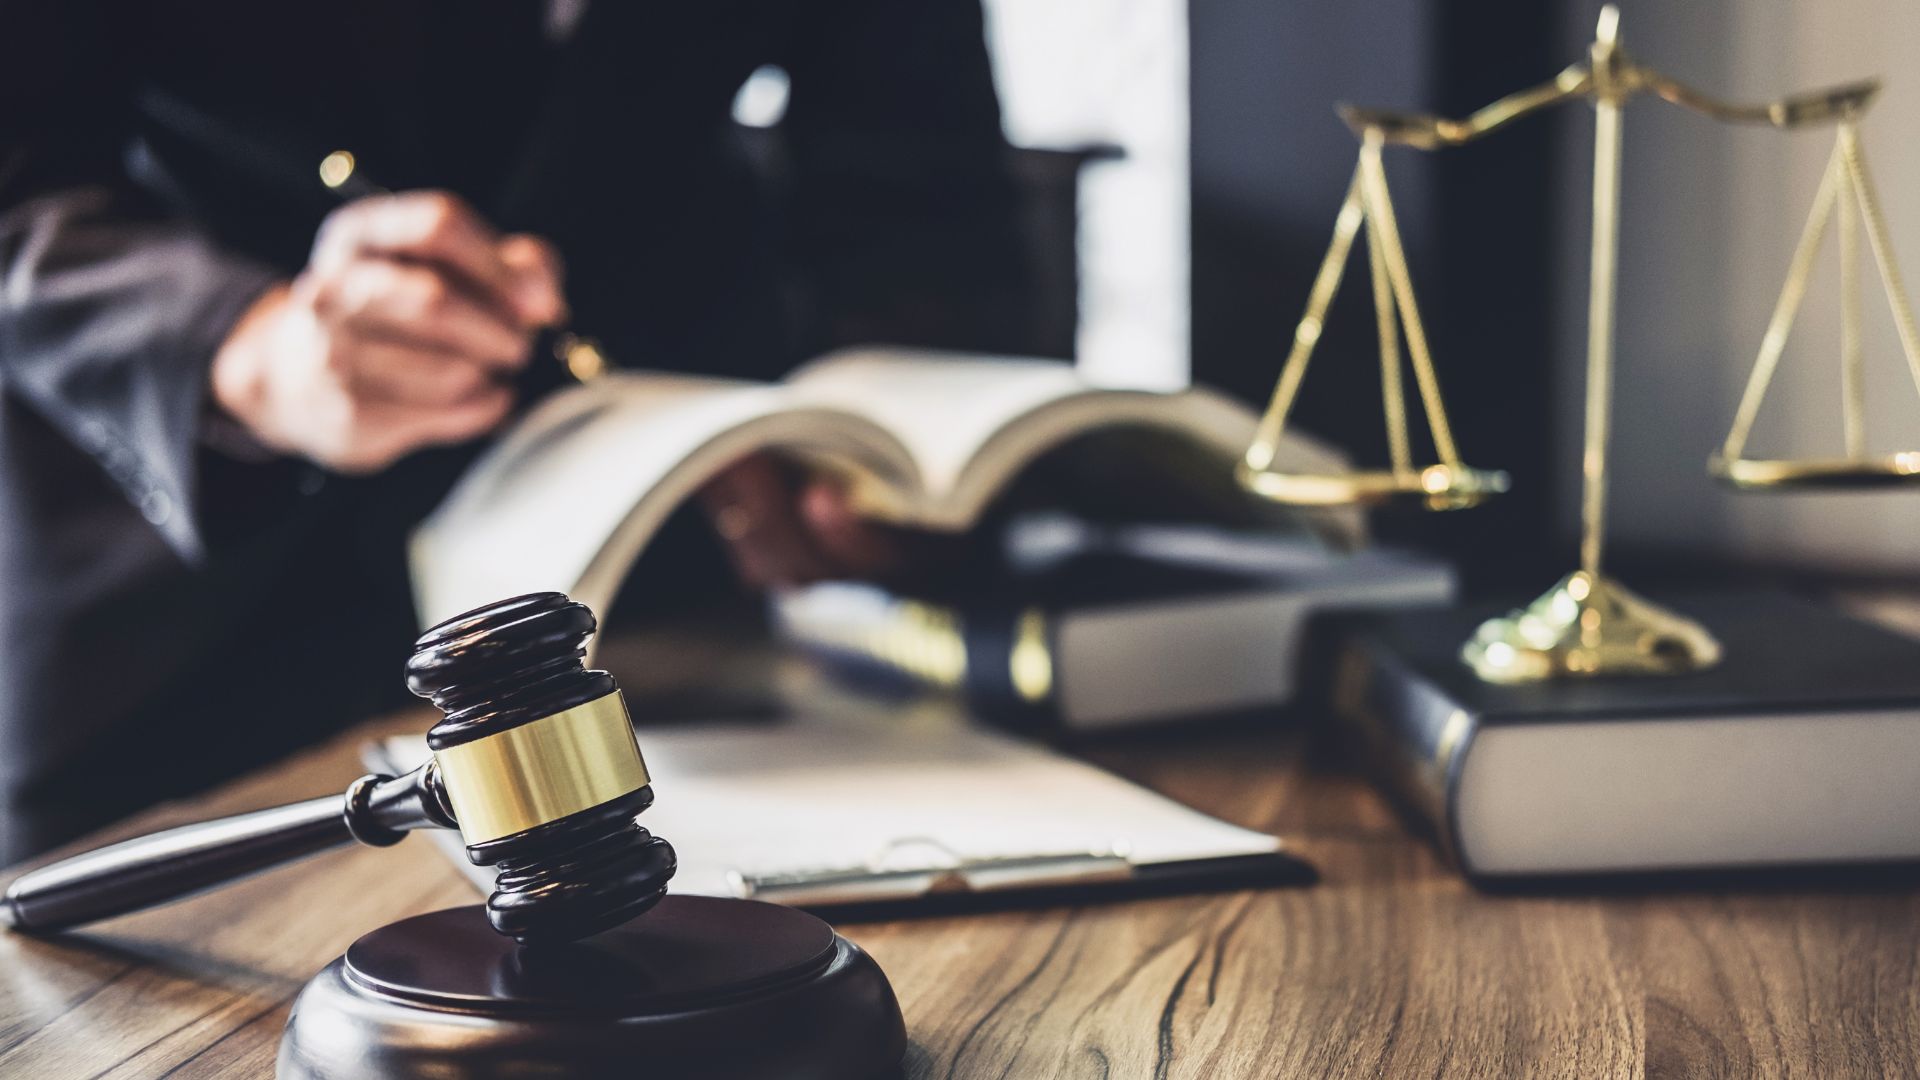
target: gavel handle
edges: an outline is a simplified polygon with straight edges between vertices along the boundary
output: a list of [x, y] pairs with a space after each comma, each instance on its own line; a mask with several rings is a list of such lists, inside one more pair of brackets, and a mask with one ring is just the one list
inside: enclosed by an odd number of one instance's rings
[[437, 776], [429, 764], [402, 777], [364, 776], [342, 796], [336, 795], [180, 827], [106, 846], [26, 873], [10, 884], [0, 904], [0, 924], [25, 933], [53, 932], [175, 900], [356, 840], [378, 847], [396, 843], [412, 828], [452, 825], [437, 791]]

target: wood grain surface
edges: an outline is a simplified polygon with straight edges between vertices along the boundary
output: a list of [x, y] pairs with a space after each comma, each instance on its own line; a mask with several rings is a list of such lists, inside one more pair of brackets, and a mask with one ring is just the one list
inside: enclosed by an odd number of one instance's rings
[[[1557, 895], [1480, 895], [1448, 871], [1362, 779], [1325, 761], [1303, 732], [1290, 728], [1144, 740], [1088, 752], [1098, 762], [1222, 818], [1282, 835], [1322, 873], [1315, 886], [841, 926], [884, 965], [903, 1003], [913, 1044], [906, 1075], [916, 1078], [1404, 1077], [1906, 1077], [1920, 1075], [1920, 890], [1911, 874], [1743, 883], [1711, 882]], [[0, 1077], [267, 1077], [292, 995], [358, 934], [395, 918], [476, 899], [432, 847], [418, 837], [392, 849], [337, 851], [211, 894], [49, 942], [0, 933]], [[142, 815], [114, 835], [341, 789], [356, 774], [355, 747], [370, 734], [427, 727], [425, 714], [369, 727], [207, 797]]]

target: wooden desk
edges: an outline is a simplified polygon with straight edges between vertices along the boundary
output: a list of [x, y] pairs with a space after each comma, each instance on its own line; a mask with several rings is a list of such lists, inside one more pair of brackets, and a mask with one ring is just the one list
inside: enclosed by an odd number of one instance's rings
[[[1920, 890], [1907, 883], [1824, 891], [1688, 892], [1600, 897], [1493, 897], [1471, 891], [1413, 839], [1364, 781], [1312, 762], [1299, 733], [1227, 734], [1108, 748], [1092, 755], [1101, 763], [1228, 820], [1285, 835], [1324, 875], [1318, 886], [844, 927], [891, 975], [914, 1042], [907, 1075], [917, 1078], [1416, 1076], [1913, 1076], [1920, 1072]], [[0, 1077], [268, 1077], [291, 996], [359, 933], [405, 915], [475, 900], [468, 886], [422, 838], [388, 850], [343, 850], [174, 906], [126, 918], [53, 943], [0, 934]], [[116, 834], [338, 790], [358, 772], [354, 748], [372, 727], [209, 796], [142, 816]], [[423, 731], [425, 715], [386, 726]]]

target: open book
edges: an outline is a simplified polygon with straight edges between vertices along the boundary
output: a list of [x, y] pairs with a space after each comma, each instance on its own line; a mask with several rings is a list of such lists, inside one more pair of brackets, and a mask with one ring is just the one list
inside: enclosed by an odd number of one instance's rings
[[[557, 393], [537, 406], [478, 461], [413, 537], [410, 558], [418, 612], [429, 624], [500, 597], [547, 589], [564, 591], [596, 610], [606, 610], [629, 569], [670, 514], [715, 474], [751, 451], [770, 451], [844, 478], [860, 511], [899, 524], [950, 532], [964, 531], [1017, 483], [1046, 489], [1042, 497], [1074, 509], [1234, 521], [1261, 512], [1232, 483], [1232, 466], [1252, 437], [1256, 417], [1243, 405], [1203, 388], [1171, 394], [1096, 388], [1065, 363], [861, 349], [835, 354], [805, 366], [780, 384], [764, 384], [659, 373], [621, 372]], [[1298, 440], [1283, 449], [1296, 464], [1323, 469], [1339, 467], [1332, 453]], [[1327, 527], [1353, 531], [1346, 520]]]

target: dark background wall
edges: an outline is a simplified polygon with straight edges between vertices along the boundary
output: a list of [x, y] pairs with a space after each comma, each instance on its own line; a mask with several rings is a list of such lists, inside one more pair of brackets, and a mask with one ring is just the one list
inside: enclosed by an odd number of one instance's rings
[[[1358, 142], [1332, 111], [1342, 101], [1461, 114], [1517, 89], [1548, 79], [1577, 57], [1565, 54], [1559, 5], [1523, 2], [1447, 3], [1440, 0], [1357, 0], [1351, 3], [1277, 3], [1272, 0], [1191, 0], [1194, 377], [1262, 403], [1269, 394], [1355, 164]], [[1444, 395], [1463, 458], [1513, 473], [1514, 492], [1479, 509], [1454, 514], [1394, 513], [1375, 518], [1380, 534], [1431, 544], [1462, 560], [1473, 586], [1524, 586], [1568, 568], [1563, 536], [1554, 535], [1554, 484], [1572, 482], [1553, 473], [1549, 423], [1554, 397], [1555, 147], [1564, 112], [1531, 119], [1473, 146], [1437, 154], [1390, 149], [1386, 167]], [[1363, 465], [1387, 460], [1365, 251], [1358, 245], [1294, 413], [1303, 427], [1342, 445]]]

